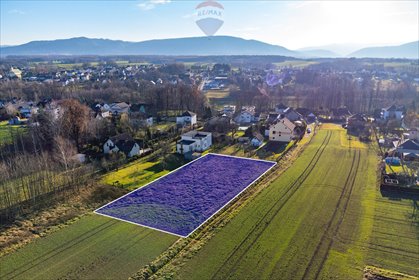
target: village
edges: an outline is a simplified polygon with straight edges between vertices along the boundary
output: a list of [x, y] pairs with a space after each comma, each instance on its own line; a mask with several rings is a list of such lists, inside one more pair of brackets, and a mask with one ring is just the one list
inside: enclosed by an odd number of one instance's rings
[[[310, 265], [310, 258], [324, 259], [341, 229], [349, 233], [359, 228], [375, 214], [370, 237], [381, 238], [381, 231], [401, 248], [412, 249], [411, 239], [397, 241], [401, 214], [408, 222], [401, 227], [406, 236], [415, 235], [411, 225], [417, 217], [406, 212], [416, 208], [419, 164], [419, 127], [416, 101], [418, 82], [410, 62], [405, 62], [402, 67], [385, 67], [370, 60], [346, 61], [344, 66], [338, 61], [303, 61], [304, 66], [297, 67], [302, 61], [286, 61], [266, 63], [262, 57], [255, 63], [237, 63], [233, 57], [230, 63], [146, 63], [117, 60], [110, 62], [28, 63], [25, 67], [11, 62], [1, 66], [0, 76], [0, 190], [4, 195], [0, 203], [1, 219], [6, 222], [3, 236], [5, 250], [12, 256], [30, 249], [26, 242], [49, 241], [60, 233], [70, 236], [57, 243], [71, 243], [72, 229], [80, 244], [66, 248], [61, 254], [75, 256], [66, 270], [53, 263], [54, 275], [71, 278], [75, 275], [83, 277], [78, 263], [74, 258], [89, 262], [91, 257], [110, 258], [119, 264], [113, 267], [112, 277], [118, 278], [119, 274], [136, 279], [145, 279], [132, 274], [151, 275], [147, 267], [140, 271], [142, 265], [156, 265], [158, 271], [172, 260], [179, 261], [178, 255], [167, 258], [166, 249], [184, 250], [189, 257], [195, 258], [195, 248], [188, 247], [201, 237], [227, 231], [234, 237], [238, 232], [245, 242], [273, 237], [269, 230], [263, 233], [276, 218], [280, 226], [274, 227], [274, 236], [288, 233], [298, 219], [303, 219], [296, 244], [309, 245], [312, 239], [311, 227], [317, 227], [319, 251], [314, 247], [307, 256], [301, 272], [322, 269], [323, 265]], [[158, 206], [156, 211], [134, 210], [115, 212], [111, 203], [126, 198], [120, 205], [132, 207], [142, 207], [140, 203], [131, 205], [138, 193], [164, 183], [160, 193], [149, 197]], [[127, 243], [142, 237], [150, 233], [150, 239], [141, 240], [131, 249], [140, 251], [158, 248], [160, 240], [167, 239], [158, 253], [151, 253], [152, 259], [137, 263], [116, 252]], [[208, 216], [192, 223], [185, 222], [201, 214], [193, 210], [202, 206], [214, 207], [213, 212], [220, 211], [203, 226], [199, 226]], [[169, 210], [172, 201], [188, 200], [182, 215]], [[233, 218], [230, 230], [229, 218], [236, 217], [251, 221], [248, 235], [240, 231], [244, 223]], [[109, 238], [110, 246], [92, 245], [97, 236]], [[224, 196], [227, 190], [241, 184], [246, 189], [231, 196]], [[78, 233], [93, 232], [91, 239], [79, 240]], [[195, 191], [203, 194], [215, 192], [197, 203]], [[6, 273], [27, 275], [25, 271], [7, 269]], [[136, 220], [140, 213], [150, 214], [145, 221]], [[416, 272], [410, 261], [406, 262], [409, 274]], [[343, 241], [345, 248], [358, 248], [349, 241]], [[106, 278], [100, 269], [89, 269], [101, 277]], [[290, 209], [296, 209], [291, 219], [286, 215]], [[377, 246], [372, 238], [365, 246]], [[393, 254], [389, 260], [400, 260], [399, 255]], [[375, 208], [376, 214], [369, 213], [371, 203]], [[217, 248], [224, 248], [227, 243], [220, 241]], [[154, 217], [167, 214], [167, 218], [158, 220]], [[113, 252], [96, 252], [99, 247]], [[96, 248], [86, 253], [84, 246]], [[267, 169], [258, 169], [260, 165], [268, 165]], [[127, 213], [136, 219], [127, 220]], [[397, 211], [402, 204], [404, 213]], [[381, 250], [373, 253], [381, 257]], [[388, 216], [394, 217], [388, 225]], [[183, 241], [175, 242], [179, 236]]]
[[[105, 135], [95, 154], [90, 147], [86, 154], [82, 151], [70, 156], [84, 162], [90, 162], [108, 157], [112, 154], [120, 154], [127, 159], [138, 158], [149, 154], [159, 148], [158, 141], [174, 141], [173, 151], [188, 160], [193, 160], [214, 149], [220, 151], [234, 147], [249, 156], [259, 155], [268, 158], [280, 154], [290, 142], [297, 142], [313, 131], [321, 123], [337, 123], [346, 129], [349, 137], [358, 137], [364, 142], [376, 141], [382, 150], [383, 162], [383, 181], [391, 184], [405, 179], [395, 180], [403, 175], [410, 177], [410, 186], [417, 184], [416, 164], [419, 160], [419, 133], [417, 127], [408, 127], [404, 121], [407, 109], [403, 106], [392, 105], [373, 115], [353, 114], [345, 107], [330, 110], [329, 114], [304, 108], [291, 108], [282, 103], [265, 112], [257, 112], [255, 106], [243, 106], [237, 111], [235, 105], [224, 105], [220, 110], [216, 110], [210, 118], [204, 118], [191, 111], [185, 111], [164, 119], [149, 113], [150, 104], [130, 104], [126, 102], [107, 103], [90, 104], [89, 119], [102, 122], [115, 123], [128, 120], [128, 126], [138, 127], [137, 133], [132, 133], [135, 129], [113, 135]], [[0, 103], [0, 115], [10, 115], [6, 125], [23, 127], [27, 126], [38, 127], [37, 117], [40, 113], [50, 115], [54, 121], [60, 118], [62, 109], [59, 100], [44, 100], [38, 103], [13, 99], [12, 101]], [[138, 138], [138, 131], [143, 131], [144, 138]]]
[[[299, 141], [307, 134], [311, 133], [319, 123], [336, 123], [347, 129], [348, 134], [367, 142], [375, 141], [381, 146], [384, 165], [382, 174], [393, 173], [391, 165], [418, 161], [418, 125], [407, 107], [395, 104], [362, 114], [362, 107], [351, 109], [326, 101], [330, 105], [313, 108], [317, 101], [306, 101], [303, 108], [297, 100], [283, 97], [281, 102], [275, 104], [269, 97], [297, 82], [302, 83], [312, 75], [309, 71], [324, 72], [328, 71], [314, 64], [307, 68], [293, 67], [284, 63], [277, 67], [238, 67], [233, 64], [159, 64], [122, 61], [73, 63], [58, 61], [50, 65], [35, 64], [34, 66], [2, 68], [0, 75], [0, 84], [18, 82], [56, 88], [79, 84], [86, 88], [98, 85], [102, 88], [114, 90], [115, 83], [133, 81], [135, 86], [147, 92], [136, 98], [124, 97], [108, 102], [97, 93], [93, 99], [85, 95], [82, 105], [88, 108], [86, 119], [90, 126], [109, 127], [108, 131], [93, 136], [77, 149], [77, 155], [71, 155], [85, 161], [95, 161], [116, 153], [122, 153], [124, 158], [142, 157], [161, 147], [160, 143], [173, 140], [173, 151], [190, 161], [211, 150], [240, 149], [248, 155], [262, 154], [266, 157], [280, 154], [290, 142]], [[0, 100], [0, 116], [3, 126], [40, 127], [39, 116], [46, 116], [54, 122], [62, 116], [61, 98], [47, 96], [31, 100], [17, 97]], [[400, 83], [419, 84], [418, 79], [408, 71], [380, 66], [365, 66], [361, 67], [348, 66], [345, 70], [334, 69], [334, 75], [342, 75], [352, 81], [355, 87], [363, 87], [372, 82], [378, 85], [385, 82], [388, 89]], [[168, 97], [156, 98], [155, 92], [168, 87], [197, 87], [200, 92], [197, 102], [206, 104], [204, 108], [194, 105], [198, 110], [183, 110], [182, 100], [168, 101]], [[300, 96], [291, 89], [290, 94]], [[254, 101], [246, 100], [248, 95]], [[102, 102], [94, 102], [99, 97]], [[256, 101], [254, 95], [260, 95]]]

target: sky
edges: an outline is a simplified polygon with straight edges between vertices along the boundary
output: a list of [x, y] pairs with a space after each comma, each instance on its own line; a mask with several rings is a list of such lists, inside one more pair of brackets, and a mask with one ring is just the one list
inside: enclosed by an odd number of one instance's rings
[[[216, 35], [226, 35], [258, 40], [292, 49], [309, 47], [345, 44], [354, 48], [361, 46], [396, 45], [419, 40], [419, 1], [241, 1], [226, 1], [217, 1], [224, 6], [222, 18], [224, 23]], [[0, 0], [0, 45], [16, 45], [35, 40], [49, 40], [76, 37], [103, 38], [130, 41], [141, 41], [155, 39], [205, 36], [196, 24], [196, 7], [201, 1], [179, 0], [91, 1], [82, 0], [74, 1], [38, 1]]]

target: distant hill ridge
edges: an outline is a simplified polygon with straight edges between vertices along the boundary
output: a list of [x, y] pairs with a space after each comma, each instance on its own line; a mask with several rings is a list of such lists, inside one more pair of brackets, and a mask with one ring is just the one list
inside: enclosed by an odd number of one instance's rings
[[[187, 55], [205, 56], [210, 55], [274, 55], [303, 58], [326, 57], [339, 57], [339, 55], [326, 49], [306, 50], [294, 51], [281, 46], [270, 44], [255, 40], [248, 40], [236, 37], [228, 36], [215, 36], [211, 37], [198, 37], [167, 39], [151, 40], [139, 42], [130, 42], [118, 40], [102, 39], [94, 39], [83, 37], [45, 41], [34, 41], [24, 44], [16, 46], [4, 46], [0, 47], [0, 56], [15, 55], [165, 55], [169, 56], [174, 55], [178, 56]], [[401, 45], [402, 46], [388, 47], [366, 48], [353, 53], [349, 56], [359, 57], [408, 58], [418, 58], [418, 42]]]
[[419, 41], [413, 42], [397, 46], [370, 47], [361, 49], [350, 54], [349, 57], [356, 57], [360, 58], [364, 57], [379, 58], [400, 58], [419, 59]]
[[48, 41], [34, 41], [18, 46], [1, 47], [1, 55], [271, 55], [298, 56], [298, 53], [287, 49], [283, 47], [269, 44], [254, 40], [247, 40], [240, 38], [225, 36], [215, 36], [213, 37], [199, 37], [170, 39], [152, 40], [140, 42], [129, 42], [117, 40], [101, 39], [93, 39], [82, 37], [67, 39], [63, 39]]

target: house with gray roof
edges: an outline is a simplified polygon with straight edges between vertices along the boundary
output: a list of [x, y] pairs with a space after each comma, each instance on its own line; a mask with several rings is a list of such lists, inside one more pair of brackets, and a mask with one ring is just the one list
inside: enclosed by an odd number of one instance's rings
[[211, 147], [212, 143], [212, 135], [210, 132], [206, 132], [198, 131], [194, 130], [184, 134], [181, 136], [181, 140], [177, 142], [177, 153], [185, 155], [189, 153], [200, 152], [207, 150]]
[[130, 135], [126, 134], [120, 134], [113, 137], [111, 137], [104, 143], [103, 148], [104, 154], [109, 154], [113, 153], [122, 152], [128, 157], [131, 157], [142, 154], [143, 151], [140, 146]]
[[185, 111], [182, 115], [176, 117], [176, 123], [181, 126], [189, 126], [193, 127], [197, 122], [197, 114], [193, 112], [189, 111]]

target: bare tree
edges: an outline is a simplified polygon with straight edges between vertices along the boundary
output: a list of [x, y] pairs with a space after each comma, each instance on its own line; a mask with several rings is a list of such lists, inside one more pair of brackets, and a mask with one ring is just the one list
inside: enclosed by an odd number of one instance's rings
[[62, 163], [65, 168], [67, 172], [70, 166], [70, 169], [73, 162], [74, 164], [74, 160], [71, 158], [77, 154], [77, 152], [76, 148], [72, 142], [67, 139], [62, 137], [63, 136], [56, 136], [54, 139], [54, 157], [58, 162]]

